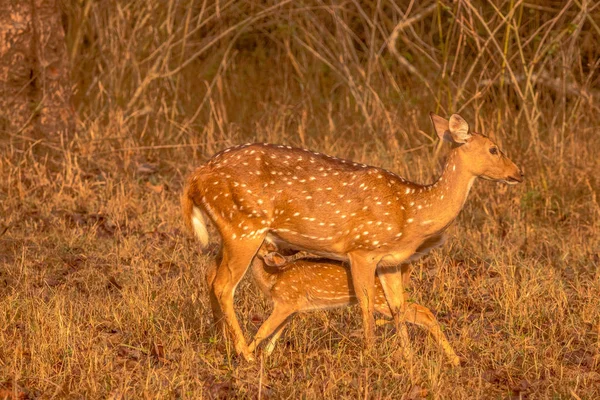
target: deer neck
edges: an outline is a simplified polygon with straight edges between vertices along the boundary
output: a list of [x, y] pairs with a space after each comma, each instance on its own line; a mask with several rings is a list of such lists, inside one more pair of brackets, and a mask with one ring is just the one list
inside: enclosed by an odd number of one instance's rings
[[463, 207], [476, 176], [467, 169], [467, 163], [461, 156], [459, 149], [454, 149], [450, 154], [440, 177], [432, 184], [424, 186], [420, 191], [410, 195], [408, 201], [410, 205], [407, 219], [413, 219], [410, 224], [425, 235], [431, 235], [445, 230], [459, 214]]

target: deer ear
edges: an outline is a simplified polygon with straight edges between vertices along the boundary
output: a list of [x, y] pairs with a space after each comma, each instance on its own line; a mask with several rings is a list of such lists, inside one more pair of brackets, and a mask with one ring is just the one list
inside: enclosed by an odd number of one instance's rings
[[266, 265], [273, 267], [280, 267], [285, 265], [287, 261], [286, 258], [277, 252], [271, 252], [263, 256], [263, 259]]
[[430, 111], [430, 117], [433, 124], [435, 130], [440, 140], [445, 140], [451, 142], [453, 142], [449, 127], [449, 121], [442, 117]]
[[453, 114], [450, 118], [449, 123], [449, 127], [450, 133], [454, 142], [459, 143], [466, 143], [471, 136], [469, 132], [469, 125], [461, 116], [457, 114]]

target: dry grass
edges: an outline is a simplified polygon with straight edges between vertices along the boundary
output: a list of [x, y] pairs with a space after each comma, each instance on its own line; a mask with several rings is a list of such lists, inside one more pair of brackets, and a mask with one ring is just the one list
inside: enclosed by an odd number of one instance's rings
[[[0, 191], [0, 396], [79, 398], [219, 398], [232, 397], [297, 398], [600, 398], [600, 244], [599, 77], [600, 5], [586, 0], [431, 3], [286, 1], [97, 1], [65, 2], [68, 43], [72, 58], [79, 126], [73, 141], [60, 145], [63, 164], [58, 171], [34, 155], [36, 147], [48, 145], [10, 134], [1, 138]], [[429, 110], [445, 114], [459, 111], [475, 127], [499, 140], [510, 157], [526, 169], [527, 182], [515, 188], [478, 181], [445, 246], [415, 265], [411, 290], [414, 300], [431, 308], [443, 324], [451, 343], [466, 362], [459, 368], [450, 368], [440, 350], [417, 328], [409, 327], [417, 354], [413, 366], [393, 355], [398, 342], [390, 326], [378, 328], [378, 346], [370, 353], [362, 352], [360, 316], [356, 308], [297, 317], [270, 358], [248, 365], [232, 354], [232, 346], [213, 331], [203, 271], [209, 256], [198, 253], [197, 243], [182, 231], [178, 201], [184, 175], [217, 150], [245, 141], [270, 141], [302, 146], [385, 167], [420, 182], [432, 180], [443, 157], [427, 118]], [[244, 281], [236, 298], [239, 317], [250, 338], [269, 307], [249, 282]]]

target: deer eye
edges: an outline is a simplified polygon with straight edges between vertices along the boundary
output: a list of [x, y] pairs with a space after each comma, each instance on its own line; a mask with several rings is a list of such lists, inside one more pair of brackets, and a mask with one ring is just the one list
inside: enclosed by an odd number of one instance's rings
[[495, 147], [493, 147], [489, 149], [489, 152], [493, 155], [497, 155], [498, 153], [498, 149]]

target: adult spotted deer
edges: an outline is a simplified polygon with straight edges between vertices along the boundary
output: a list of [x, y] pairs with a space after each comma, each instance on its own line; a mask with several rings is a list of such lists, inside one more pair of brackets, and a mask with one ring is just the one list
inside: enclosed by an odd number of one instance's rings
[[[293, 314], [309, 311], [345, 307], [357, 303], [349, 268], [339, 261], [290, 258], [289, 262], [276, 252], [269, 252], [263, 245], [254, 259], [251, 268], [253, 278], [262, 292], [273, 304], [273, 311], [261, 326], [249, 347], [251, 353], [264, 339], [269, 339], [265, 348], [265, 354], [269, 355], [273, 350], [276, 342]], [[441, 329], [439, 324], [428, 308], [409, 302], [403, 315], [406, 321], [422, 327], [431, 333], [442, 348], [453, 365], [459, 365], [460, 361]], [[375, 281], [374, 306], [376, 311], [391, 319], [392, 315], [380, 283]], [[212, 263], [207, 270], [207, 281], [210, 285], [214, 280], [216, 273], [216, 263]]]
[[473, 182], [478, 177], [514, 184], [522, 181], [523, 175], [520, 169], [500, 151], [495, 143], [485, 136], [469, 131], [469, 125], [456, 113], [448, 120], [431, 113], [431, 119], [438, 137], [453, 144], [443, 172], [435, 183], [424, 185], [413, 183], [383, 169], [288, 146], [265, 144], [247, 144], [223, 150], [190, 175], [182, 197], [184, 219], [188, 227], [194, 231], [203, 245], [208, 244], [207, 217], [216, 227], [222, 240], [221, 261], [211, 287], [212, 297], [221, 309], [225, 323], [233, 337], [236, 351], [248, 359], [253, 359], [234, 312], [233, 297], [235, 289], [265, 240], [334, 259], [349, 261], [352, 282], [361, 311], [367, 346], [372, 343], [374, 335], [374, 279], [377, 272], [392, 314], [406, 346], [407, 335], [403, 319], [406, 312], [403, 283], [396, 271], [399, 265], [424, 254], [443, 241], [443, 233], [460, 212]]

